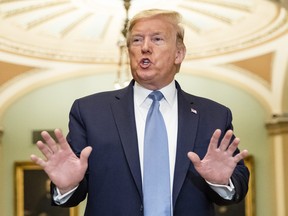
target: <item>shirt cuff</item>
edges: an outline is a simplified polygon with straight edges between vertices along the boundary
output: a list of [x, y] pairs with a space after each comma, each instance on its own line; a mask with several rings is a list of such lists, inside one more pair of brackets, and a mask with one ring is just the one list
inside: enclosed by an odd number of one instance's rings
[[229, 179], [229, 183], [228, 185], [224, 185], [214, 184], [207, 181], [206, 181], [213, 190], [223, 198], [227, 200], [232, 200], [233, 197], [235, 193], [235, 188], [231, 180], [232, 179]]
[[68, 199], [72, 196], [74, 192], [78, 187], [77, 185], [76, 187], [66, 193], [62, 195], [61, 194], [58, 188], [56, 187], [53, 192], [53, 199], [56, 204], [59, 205], [63, 204], [68, 201]]

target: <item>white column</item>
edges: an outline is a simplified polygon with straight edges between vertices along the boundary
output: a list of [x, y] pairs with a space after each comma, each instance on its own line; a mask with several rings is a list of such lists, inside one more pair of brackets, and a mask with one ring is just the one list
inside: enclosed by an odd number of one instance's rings
[[274, 175], [275, 181], [275, 188], [276, 208], [277, 216], [287, 216], [288, 214], [286, 206], [286, 203], [288, 203], [286, 193], [288, 189], [285, 183], [285, 166], [288, 166], [288, 159], [286, 159], [284, 155], [285, 151], [285, 148], [288, 148], [288, 143], [284, 143], [286, 139], [284, 138], [288, 136], [288, 116], [286, 114], [274, 116], [273, 117], [270, 122], [266, 124], [267, 130], [273, 141], [274, 155], [274, 161], [275, 177]]

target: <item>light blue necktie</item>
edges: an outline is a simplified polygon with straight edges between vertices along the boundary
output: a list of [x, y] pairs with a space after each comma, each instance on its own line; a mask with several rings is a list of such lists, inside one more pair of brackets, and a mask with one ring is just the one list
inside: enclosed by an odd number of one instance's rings
[[152, 99], [153, 102], [148, 112], [146, 120], [144, 140], [144, 169], [143, 182], [144, 204], [144, 216], [171, 216], [171, 204], [170, 181], [169, 156], [168, 147], [168, 142], [167, 133], [164, 120], [159, 109], [159, 101], [163, 98], [163, 94], [159, 91], [154, 91], [147, 96]]

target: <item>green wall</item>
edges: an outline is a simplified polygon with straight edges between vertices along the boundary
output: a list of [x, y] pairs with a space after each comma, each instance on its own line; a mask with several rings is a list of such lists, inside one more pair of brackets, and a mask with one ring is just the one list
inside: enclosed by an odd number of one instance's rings
[[[0, 161], [4, 172], [1, 177], [6, 185], [1, 193], [1, 204], [0, 209], [5, 212], [5, 216], [10, 216], [14, 215], [14, 174], [13, 166], [15, 161], [29, 161], [30, 154], [40, 154], [36, 147], [32, 142], [32, 131], [36, 130], [60, 128], [67, 133], [68, 113], [72, 103], [77, 98], [96, 92], [113, 89], [114, 73], [106, 73], [90, 76], [73, 78], [63, 81], [55, 82], [37, 89], [27, 94], [10, 106], [8, 110], [4, 113], [2, 124], [5, 131], [2, 142], [3, 157]], [[244, 90], [232, 86], [226, 83], [201, 77], [197, 77], [183, 73], [179, 73], [177, 79], [184, 90], [197, 95], [207, 97], [217, 101], [231, 108], [234, 118], [234, 127], [236, 135], [240, 137], [241, 141], [241, 149], [247, 148], [255, 158], [256, 180], [256, 203], [258, 216], [271, 216], [271, 210], [269, 207], [269, 197], [266, 195], [271, 193], [272, 189], [272, 180], [268, 178], [271, 174], [272, 168], [269, 163], [270, 153], [265, 127], [264, 128], [267, 114], [261, 104]], [[83, 215], [84, 203], [80, 207], [80, 215]]]

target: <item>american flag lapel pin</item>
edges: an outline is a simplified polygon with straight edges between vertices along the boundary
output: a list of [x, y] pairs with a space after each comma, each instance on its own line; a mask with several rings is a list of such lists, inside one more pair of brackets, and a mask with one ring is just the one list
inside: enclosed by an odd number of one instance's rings
[[192, 108], [191, 107], [191, 112], [195, 114], [197, 114], [197, 110], [196, 110]]

